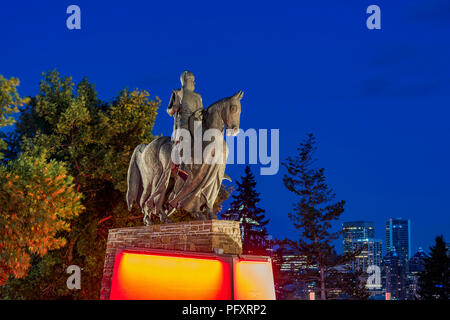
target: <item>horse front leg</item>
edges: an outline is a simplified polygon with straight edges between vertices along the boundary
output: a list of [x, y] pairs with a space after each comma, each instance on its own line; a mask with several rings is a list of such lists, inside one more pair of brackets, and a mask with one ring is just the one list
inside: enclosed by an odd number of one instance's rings
[[143, 221], [145, 226], [149, 226], [153, 224], [151, 218], [151, 213], [146, 210], [142, 210], [142, 211], [144, 214], [144, 216]]

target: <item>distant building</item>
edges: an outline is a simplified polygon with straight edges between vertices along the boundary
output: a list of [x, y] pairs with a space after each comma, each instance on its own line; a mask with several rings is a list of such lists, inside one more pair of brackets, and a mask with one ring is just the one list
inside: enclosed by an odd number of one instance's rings
[[352, 262], [350, 266], [352, 271], [361, 270], [365, 272], [369, 266], [374, 265], [381, 267], [382, 257], [382, 239], [374, 239], [374, 223], [366, 221], [355, 221], [351, 222], [344, 222], [342, 225], [344, 235], [343, 246], [343, 253], [345, 254], [357, 251], [362, 250]]
[[419, 274], [424, 270], [425, 264], [425, 260], [427, 256], [423, 251], [420, 246], [417, 253], [413, 255], [409, 261], [408, 280], [408, 299], [413, 300], [419, 299], [420, 297], [418, 293], [419, 288], [418, 284]]
[[[370, 265], [371, 266], [375, 266], [381, 269], [382, 265], [382, 240], [373, 238], [375, 237], [374, 223], [367, 221], [353, 221], [351, 222], [344, 222], [342, 225], [344, 237], [343, 242], [343, 253], [345, 254], [355, 252], [359, 252], [355, 257], [348, 265], [348, 266], [352, 272], [358, 271], [367, 272]], [[371, 291], [372, 295], [380, 294], [382, 288], [381, 283], [377, 284], [372, 284], [367, 288]]]
[[411, 257], [411, 224], [409, 219], [396, 218], [398, 219], [389, 218], [386, 222], [386, 254], [383, 260], [383, 282], [386, 293], [390, 293], [391, 299], [400, 300], [404, 300], [410, 297], [409, 290], [409, 285], [410, 281], [409, 276], [409, 261]]
[[302, 276], [310, 271], [318, 269], [312, 266], [308, 266], [306, 257], [295, 253], [285, 246], [275, 245], [273, 249], [272, 259], [274, 268], [275, 288], [277, 299], [284, 300], [286, 299], [291, 300], [300, 300], [309, 299], [310, 292], [314, 292], [316, 286], [314, 282], [304, 280]]
[[344, 235], [343, 249], [344, 253], [351, 251], [352, 244], [351, 244], [354, 239], [366, 239], [375, 237], [374, 226], [374, 222], [362, 221], [354, 221], [350, 222], [345, 222], [342, 224], [342, 228]]
[[400, 219], [402, 218], [394, 219], [390, 218], [390, 219], [386, 221], [386, 255], [391, 251], [395, 251], [399, 258], [406, 264], [411, 257], [411, 234], [410, 219]]
[[394, 246], [386, 255], [383, 260], [382, 276], [383, 284], [385, 291], [391, 298], [391, 300], [405, 300], [407, 297], [407, 264], [405, 264], [402, 257], [396, 253]]

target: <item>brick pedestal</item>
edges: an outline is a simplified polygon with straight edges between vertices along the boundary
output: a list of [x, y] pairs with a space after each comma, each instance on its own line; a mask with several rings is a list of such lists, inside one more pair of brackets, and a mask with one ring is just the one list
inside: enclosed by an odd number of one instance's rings
[[242, 253], [242, 247], [239, 223], [235, 221], [207, 220], [205, 221], [197, 221], [165, 224], [139, 227], [113, 229], [109, 230], [105, 259], [100, 299], [104, 300], [109, 299], [115, 258], [118, 250], [124, 250], [131, 249], [135, 250], [156, 249], [209, 253], [214, 253], [216, 249], [222, 249], [224, 254], [234, 254], [238, 255]]

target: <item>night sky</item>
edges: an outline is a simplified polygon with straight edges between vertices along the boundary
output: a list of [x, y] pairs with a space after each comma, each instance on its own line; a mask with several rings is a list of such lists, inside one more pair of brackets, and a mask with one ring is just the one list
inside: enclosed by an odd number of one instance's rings
[[[245, 93], [242, 102], [241, 129], [280, 129], [280, 160], [294, 154], [299, 142], [310, 132], [317, 136], [319, 165], [325, 167], [329, 185], [333, 187], [339, 199], [347, 200], [342, 220], [334, 225], [339, 228], [342, 221], [367, 220], [376, 222], [376, 237], [384, 239], [384, 222], [391, 217], [410, 218], [412, 226], [412, 254], [421, 246], [426, 249], [433, 244], [435, 235], [442, 234], [450, 242], [450, 211], [449, 207], [450, 153], [450, 4], [449, 0], [345, 1], [159, 1], [18, 1], [0, 3], [0, 75], [21, 79], [19, 91], [22, 96], [37, 95], [42, 72], [56, 68], [62, 75], [71, 75], [76, 83], [85, 76], [94, 83], [101, 99], [110, 100], [124, 87], [144, 89], [163, 100], [153, 133], [170, 135], [174, 120], [164, 112], [172, 89], [180, 88], [179, 75], [184, 70], [191, 70], [196, 76], [196, 91], [202, 95], [205, 107], [242, 89]], [[270, 222], [268, 230], [275, 237], [299, 237], [287, 215], [295, 199], [284, 187], [282, 181], [284, 170], [273, 176], [259, 176], [259, 165], [252, 165], [262, 199], [260, 206], [265, 208]], [[81, 30], [68, 30], [66, 9], [71, 3], [81, 7]], [[368, 30], [366, 9], [371, 3], [381, 7], [381, 30]], [[236, 181], [243, 173], [244, 165], [227, 166], [227, 173]]]

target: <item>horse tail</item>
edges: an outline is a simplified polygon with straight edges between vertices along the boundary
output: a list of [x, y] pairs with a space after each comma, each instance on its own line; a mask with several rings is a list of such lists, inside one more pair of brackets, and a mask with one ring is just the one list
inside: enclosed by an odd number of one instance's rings
[[143, 191], [143, 182], [142, 178], [137, 161], [137, 156], [142, 153], [143, 149], [145, 148], [146, 144], [139, 144], [135, 149], [132, 155], [129, 166], [127, 176], [127, 191], [126, 198], [127, 202], [128, 210], [131, 211], [133, 203], [135, 202], [139, 205], [140, 201]]

